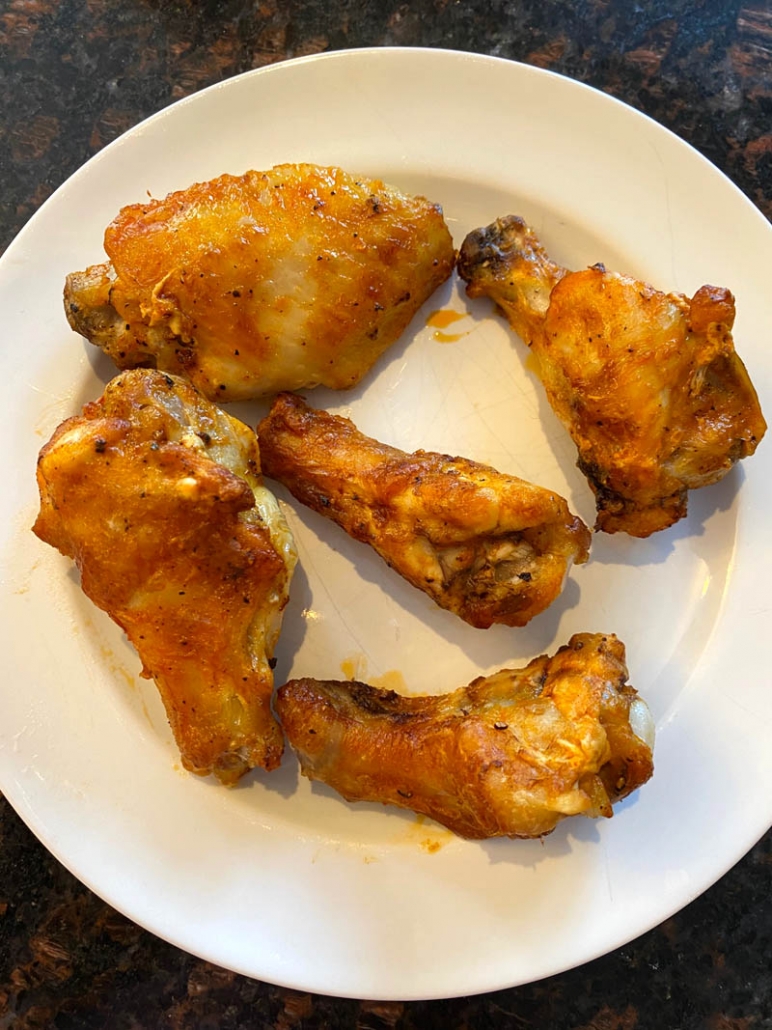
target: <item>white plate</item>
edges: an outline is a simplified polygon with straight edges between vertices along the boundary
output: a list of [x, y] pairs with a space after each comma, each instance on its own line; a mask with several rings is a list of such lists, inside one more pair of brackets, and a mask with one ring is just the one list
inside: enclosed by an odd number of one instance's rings
[[[68, 329], [60, 304], [64, 274], [101, 259], [103, 229], [122, 205], [217, 175], [305, 159], [379, 177], [442, 202], [457, 246], [468, 230], [512, 211], [527, 217], [556, 258], [575, 268], [597, 260], [666, 288], [691, 292], [705, 282], [728, 285], [737, 295], [736, 341], [764, 400], [770, 397], [772, 231], [758, 212], [716, 169], [667, 131], [608, 97], [548, 72], [484, 57], [440, 51], [375, 50], [346, 52], [290, 62], [225, 82], [161, 112], [107, 148], [67, 182], [30, 222], [0, 263], [2, 453], [2, 691], [0, 695], [0, 783], [8, 799], [51, 851], [99, 895], [153, 932], [200, 956], [257, 978], [334, 995], [410, 999], [478, 992], [545, 977], [619, 946], [686, 904], [738, 860], [772, 822], [772, 698], [768, 681], [770, 445], [717, 486], [692, 494], [689, 520], [646, 541], [598, 536], [590, 564], [575, 571], [561, 600], [524, 630], [476, 631], [431, 604], [333, 525], [302, 509], [290, 514], [302, 561], [286, 617], [277, 676], [342, 677], [342, 670], [418, 692], [438, 692], [554, 648], [578, 630], [615, 632], [627, 643], [631, 680], [649, 702], [658, 725], [655, 777], [609, 821], [568, 820], [544, 842], [465, 843], [429, 822], [375, 805], [354, 807], [299, 778], [292, 756], [273, 776], [254, 774], [233, 792], [182, 772], [153, 686], [138, 679], [139, 662], [114, 625], [82, 596], [69, 562], [33, 538], [35, 454], [58, 422], [98, 394], [111, 369]], [[517, 341], [487, 303], [468, 304], [456, 283], [431, 298], [406, 335], [351, 395], [317, 391], [312, 402], [351, 414], [365, 432], [400, 446], [461, 453], [556, 489], [591, 523], [595, 511], [588, 486], [574, 468], [574, 447], [549, 411]], [[467, 334], [452, 344], [439, 344], [425, 320], [433, 309], [450, 306], [468, 314], [447, 331]], [[237, 407], [253, 424], [259, 408]]]

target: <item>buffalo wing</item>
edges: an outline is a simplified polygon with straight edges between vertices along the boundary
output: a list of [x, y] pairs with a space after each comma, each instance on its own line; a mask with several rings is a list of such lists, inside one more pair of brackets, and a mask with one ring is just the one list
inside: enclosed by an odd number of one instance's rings
[[644, 282], [605, 269], [601, 264], [574, 273], [553, 263], [531, 229], [519, 218], [510, 216], [468, 235], [459, 255], [459, 270], [471, 297], [491, 296], [535, 355], [550, 404], [569, 431], [579, 451], [578, 464], [597, 496], [597, 528], [610, 533], [621, 531], [643, 538], [687, 515], [687, 491], [719, 481], [739, 459], [752, 455], [767, 428], [745, 366], [735, 351], [731, 331], [735, 315], [734, 297], [727, 289], [703, 285], [691, 299], [681, 294], [660, 292]]
[[142, 658], [144, 675], [156, 681], [186, 769], [201, 774], [214, 773], [222, 782], [233, 783], [252, 766], [277, 767], [283, 750], [283, 737], [270, 708], [273, 682], [271, 662], [296, 556], [292, 537], [275, 499], [261, 483], [257, 441], [251, 429], [220, 411], [183, 381], [152, 370], [134, 370], [112, 380], [99, 402], [87, 404], [82, 414], [62, 423], [40, 453], [38, 469], [41, 509], [33, 531], [77, 563], [84, 593], [122, 627]]
[[69, 275], [65, 287], [65, 311], [72, 327], [106, 352], [121, 369], [139, 366], [155, 367], [187, 377], [210, 399], [220, 401], [243, 400], [288, 389], [321, 385], [344, 389], [357, 383], [386, 349], [398, 338], [420, 306], [452, 272], [456, 254], [440, 208], [422, 197], [409, 196], [377, 180], [356, 178], [338, 169], [302, 164], [277, 166], [269, 171], [223, 176], [155, 200], [124, 207], [106, 231], [104, 242], [109, 261]]
[[453, 612], [475, 627], [486, 628], [495, 623], [521, 627], [558, 597], [571, 563], [586, 561], [591, 534], [581, 520], [571, 514], [564, 499], [553, 492], [464, 458], [419, 451], [409, 454], [363, 435], [349, 420], [310, 408], [300, 397], [282, 393], [257, 429], [265, 473], [283, 483], [299, 501], [336, 522], [354, 538], [370, 545], [393, 568], [442, 607]]
[[613, 636], [579, 633], [552, 657], [540, 656], [523, 669], [499, 671], [446, 695], [407, 697], [360, 683], [300, 679], [287, 682], [277, 693], [277, 712], [305, 776], [325, 782], [349, 801], [378, 801], [428, 815], [464, 838], [537, 837], [549, 833], [561, 819], [569, 815], [612, 816], [612, 804], [634, 791], [652, 775], [653, 722], [647, 707], [627, 681], [624, 646]]

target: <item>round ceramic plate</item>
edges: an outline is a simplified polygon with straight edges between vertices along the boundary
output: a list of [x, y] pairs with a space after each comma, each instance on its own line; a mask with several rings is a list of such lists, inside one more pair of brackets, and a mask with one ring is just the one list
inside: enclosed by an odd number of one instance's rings
[[[770, 394], [772, 231], [757, 210], [711, 164], [662, 128], [605, 95], [544, 71], [484, 57], [442, 51], [375, 50], [337, 53], [283, 64], [227, 81], [161, 112], [100, 153], [53, 195], [10, 247], [0, 265], [2, 429], [2, 690], [0, 694], [0, 784], [6, 796], [49, 849], [92, 889], [134, 920], [186, 950], [257, 978], [333, 995], [407, 999], [457, 995], [523, 983], [566, 969], [628, 941], [687, 903], [732, 865], [772, 823], [772, 699], [767, 678], [770, 445], [717, 485], [692, 494], [688, 520], [647, 540], [597, 535], [590, 563], [574, 571], [560, 600], [524, 629], [475, 630], [433, 605], [332, 524], [282, 499], [298, 541], [301, 561], [278, 650], [277, 676], [356, 677], [417, 693], [445, 692], [481, 674], [555, 650], [575, 631], [615, 632], [627, 645], [631, 681], [649, 702], [658, 728], [655, 777], [607, 821], [567, 820], [544, 841], [464, 842], [427, 820], [376, 805], [353, 806], [300, 778], [291, 754], [275, 774], [252, 773], [233, 791], [183, 772], [153, 684], [139, 679], [139, 661], [116, 627], [82, 595], [70, 563], [33, 537], [36, 453], [58, 423], [98, 395], [113, 369], [67, 327], [60, 300], [65, 273], [102, 260], [102, 231], [121, 206], [221, 174], [298, 160], [339, 165], [441, 202], [457, 246], [469, 230], [510, 212], [526, 217], [556, 259], [574, 269], [598, 261], [667, 289], [691, 293], [705, 282], [731, 287], [737, 298], [736, 342], [764, 401]], [[404, 336], [352, 393], [314, 392], [311, 403], [350, 415], [364, 432], [400, 447], [459, 453], [559, 491], [588, 523], [595, 517], [590, 489], [576, 470], [573, 446], [544, 401], [521, 344], [487, 302], [469, 303], [455, 278], [426, 303]], [[437, 308], [463, 316], [441, 331], [429, 322]], [[240, 405], [231, 410], [254, 425], [262, 408]]]

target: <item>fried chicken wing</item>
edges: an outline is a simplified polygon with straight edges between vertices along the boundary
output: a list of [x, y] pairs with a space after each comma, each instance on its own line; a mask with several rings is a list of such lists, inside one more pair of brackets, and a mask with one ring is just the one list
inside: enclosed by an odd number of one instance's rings
[[305, 776], [325, 782], [349, 801], [378, 801], [428, 815], [464, 838], [537, 837], [551, 832], [560, 820], [569, 815], [612, 816], [612, 804], [635, 790], [651, 777], [654, 729], [650, 711], [627, 681], [624, 647], [616, 637], [582, 633], [576, 635], [552, 657], [540, 656], [520, 670], [504, 670], [445, 695], [407, 697], [360, 683], [296, 679], [282, 686], [277, 693], [277, 712]]
[[452, 272], [456, 255], [440, 207], [421, 197], [408, 196], [378, 180], [357, 179], [340, 170], [299, 163], [237, 176], [225, 175], [157, 200], [125, 207], [105, 232], [105, 249], [110, 261], [67, 276], [64, 307], [72, 328], [103, 349], [120, 368], [155, 367], [187, 377], [211, 400], [236, 401], [301, 387], [347, 388], [355, 385], [403, 331], [419, 307]]
[[82, 414], [62, 423], [40, 453], [37, 472], [41, 506], [33, 532], [76, 562], [85, 594], [121, 626], [141, 656], [144, 675], [156, 681], [186, 769], [199, 774], [214, 773], [223, 783], [233, 783], [250, 767], [276, 768], [283, 752], [283, 735], [271, 712], [272, 658], [296, 556], [293, 539], [273, 495], [261, 484], [258, 443], [251, 429], [219, 410], [182, 380], [150, 369], [124, 372], [109, 383], [100, 401], [86, 405]]
[[564, 499], [550, 491], [466, 459], [421, 451], [409, 454], [364, 436], [349, 420], [310, 408], [299, 396], [281, 394], [257, 429], [265, 472], [285, 485], [300, 502], [335, 521], [353, 537], [370, 545], [396, 571], [442, 606], [476, 627], [487, 628], [495, 623], [521, 627], [558, 597], [572, 561], [580, 563], [587, 560], [590, 534], [583, 522], [571, 514]]
[[568, 429], [579, 451], [578, 464], [597, 496], [597, 529], [646, 537], [686, 516], [688, 490], [718, 482], [739, 459], [753, 454], [766, 429], [756, 392], [733, 344], [734, 298], [727, 289], [703, 285], [691, 299], [681, 294], [660, 292], [644, 282], [606, 270], [601, 264], [574, 273], [553, 263], [531, 229], [519, 218], [511, 215], [468, 235], [459, 254], [459, 272], [471, 297], [491, 296], [536, 357], [550, 404]]

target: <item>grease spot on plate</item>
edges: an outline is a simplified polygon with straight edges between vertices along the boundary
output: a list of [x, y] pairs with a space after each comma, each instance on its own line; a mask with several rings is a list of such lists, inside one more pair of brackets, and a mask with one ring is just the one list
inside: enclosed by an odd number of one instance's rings
[[42, 559], [38, 559], [29, 567], [24, 578], [20, 580], [13, 590], [13, 594], [21, 596], [29, 592], [31, 587], [31, 579], [32, 575], [41, 565]]
[[367, 674], [367, 661], [365, 655], [361, 653], [357, 653], [342, 660], [340, 664], [341, 671], [347, 680], [351, 680], [364, 681]]
[[538, 357], [533, 351], [529, 350], [526, 358], [524, 364], [527, 371], [539, 377], [540, 377], [540, 365]]
[[413, 822], [409, 824], [402, 839], [407, 844], [416, 845], [428, 854], [435, 854], [454, 839], [453, 833], [421, 814], [416, 814]]
[[373, 686], [383, 690], [392, 690], [402, 694], [407, 694], [408, 692], [404, 676], [400, 670], [389, 670], [378, 676], [371, 677], [369, 681]]
[[388, 670], [378, 675], [368, 676], [368, 664], [366, 656], [361, 653], [356, 653], [340, 661], [340, 668], [347, 680], [354, 680], [365, 683], [382, 690], [391, 690], [404, 694], [409, 693], [402, 671], [396, 669]]
[[[109, 668], [112, 673], [122, 679], [131, 690], [137, 690], [137, 684], [135, 679], [131, 672], [120, 663], [112, 650], [105, 646], [100, 646], [100, 652], [108, 665]], [[143, 702], [143, 709], [149, 720], [152, 721]]]
[[[139, 687], [134, 676], [123, 664], [116, 655], [112, 648], [100, 640], [97, 644], [97, 649], [110, 673], [122, 680], [132, 691], [136, 691]], [[93, 621], [88, 617], [83, 620], [90, 629], [95, 629]], [[142, 707], [149, 720], [152, 722], [143, 701]]]

